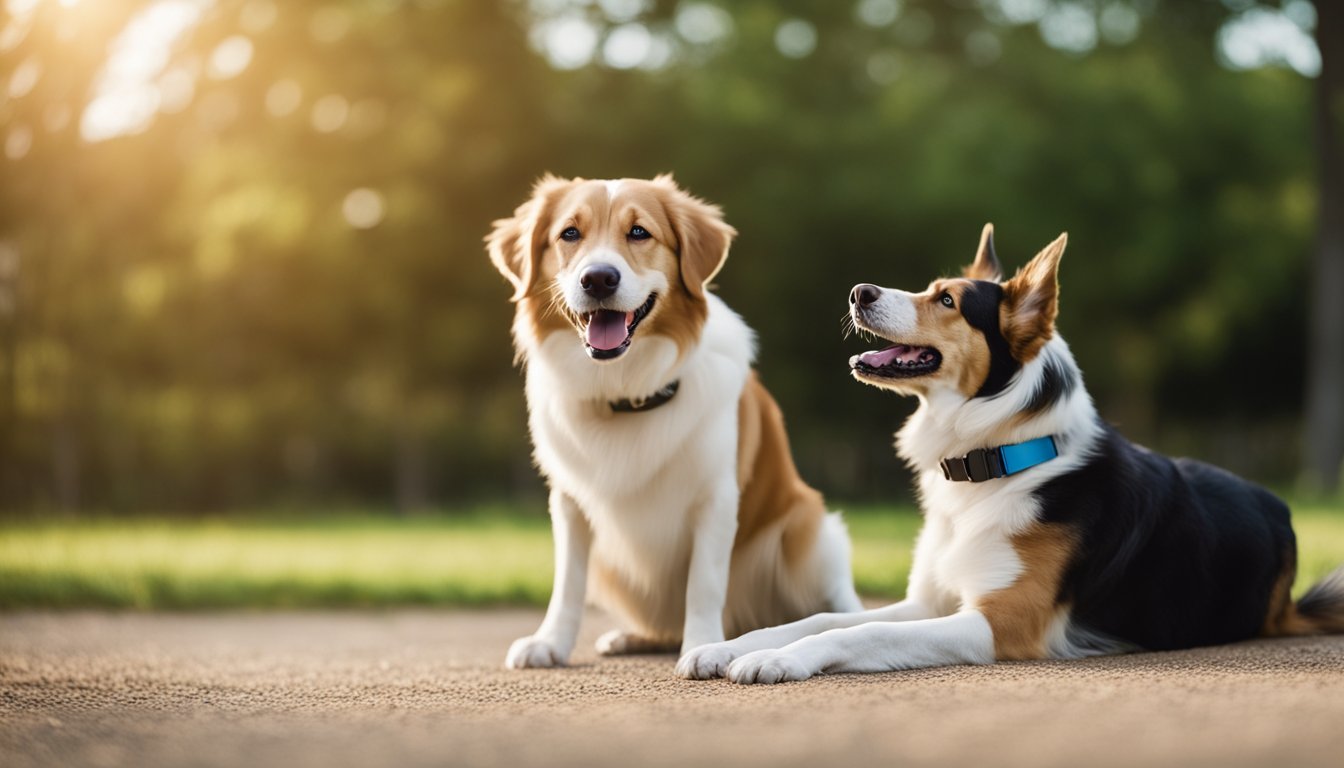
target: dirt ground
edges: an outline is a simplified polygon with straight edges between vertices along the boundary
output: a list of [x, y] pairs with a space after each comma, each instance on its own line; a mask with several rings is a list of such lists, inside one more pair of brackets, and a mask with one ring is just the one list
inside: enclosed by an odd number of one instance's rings
[[310, 613], [110, 614], [0, 614], [0, 763], [6, 766], [247, 766], [460, 765], [541, 766], [854, 765], [1325, 766], [1344, 766], [1344, 638], [1251, 642], [1227, 647], [1072, 662], [1018, 663], [860, 676], [832, 676], [776, 687], [741, 687], [723, 681], [693, 682], [675, 679], [670, 655], [596, 660], [590, 643], [610, 623], [590, 614], [574, 667], [556, 671], [507, 672], [500, 665], [509, 641], [534, 629], [541, 615], [533, 610]]

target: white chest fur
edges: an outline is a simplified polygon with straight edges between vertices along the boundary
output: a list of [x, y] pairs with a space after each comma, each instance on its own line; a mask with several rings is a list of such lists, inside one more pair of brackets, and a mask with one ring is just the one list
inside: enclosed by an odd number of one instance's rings
[[[527, 394], [536, 461], [552, 486], [575, 500], [593, 529], [595, 554], [636, 581], [647, 581], [684, 566], [690, 552], [689, 538], [697, 509], [726, 481], [736, 483], [737, 407], [753, 356], [752, 333], [736, 314], [711, 294], [708, 315], [699, 343], [679, 360], [676, 346], [664, 337], [636, 338], [628, 353], [612, 363], [590, 361], [570, 331], [553, 334], [528, 353]], [[615, 399], [645, 397], [675, 379], [681, 384], [673, 400], [649, 412], [614, 413], [608, 404]]]

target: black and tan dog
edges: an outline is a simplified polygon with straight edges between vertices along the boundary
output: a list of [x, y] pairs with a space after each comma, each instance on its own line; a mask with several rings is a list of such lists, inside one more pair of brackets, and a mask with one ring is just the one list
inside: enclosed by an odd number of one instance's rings
[[717, 671], [742, 684], [800, 680], [821, 672], [865, 672], [1012, 659], [1070, 658], [1140, 649], [1160, 650], [1226, 643], [1257, 637], [1344, 632], [1344, 569], [1338, 570], [1294, 603], [1289, 595], [1296, 571], [1296, 547], [1288, 507], [1268, 491], [1225, 471], [1190, 459], [1168, 459], [1129, 442], [1098, 417], [1068, 347], [1054, 330], [1058, 301], [1057, 271], [1067, 238], [1060, 236], [1006, 283], [994, 253], [991, 227], [986, 225], [975, 261], [960, 278], [937, 280], [919, 294], [861, 284], [850, 294], [851, 316], [856, 327], [893, 344], [850, 359], [853, 376], [863, 382], [921, 399], [919, 408], [898, 434], [898, 451], [916, 473], [925, 522], [917, 543], [907, 599], [886, 608], [855, 614], [824, 614], [694, 650], [695, 668]]

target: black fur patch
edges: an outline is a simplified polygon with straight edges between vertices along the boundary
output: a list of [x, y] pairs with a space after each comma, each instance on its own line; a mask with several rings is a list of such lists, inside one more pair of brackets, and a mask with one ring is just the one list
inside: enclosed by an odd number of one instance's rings
[[1188, 459], [1170, 459], [1132, 444], [1103, 423], [1101, 436], [1086, 465], [1048, 481], [1036, 490], [1042, 522], [1069, 525], [1076, 533], [1079, 545], [1061, 583], [1058, 601], [1072, 605], [1071, 619], [1079, 629], [1122, 640], [1150, 651], [1228, 643], [1255, 637], [1262, 627], [1276, 582], [1296, 550], [1288, 507], [1265, 489], [1218, 468]]
[[1024, 414], [1035, 414], [1047, 410], [1071, 394], [1078, 384], [1076, 373], [1055, 354], [1045, 351], [1041, 376], [1031, 397], [1024, 407]]
[[984, 335], [990, 352], [990, 366], [986, 378], [974, 397], [989, 397], [1002, 392], [1022, 365], [1012, 356], [1010, 348], [1001, 330], [999, 319], [1000, 307], [1003, 297], [1003, 288], [994, 281], [975, 280], [961, 295], [961, 313], [970, 324]]

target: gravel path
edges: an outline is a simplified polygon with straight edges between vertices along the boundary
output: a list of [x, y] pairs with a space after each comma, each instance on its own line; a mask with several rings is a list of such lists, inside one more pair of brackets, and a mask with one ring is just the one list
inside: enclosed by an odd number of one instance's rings
[[541, 615], [533, 611], [409, 611], [329, 613], [121, 614], [0, 614], [0, 762], [5, 766], [205, 766], [490, 765], [511, 766], [886, 765], [1127, 766], [1344, 766], [1344, 638], [1255, 642], [1213, 649], [1068, 662], [1017, 663], [864, 676], [831, 676], [779, 687], [739, 687], [723, 681], [691, 682], [673, 678], [670, 655], [596, 660], [590, 643], [609, 623], [591, 614], [574, 667], [557, 671], [507, 672], [500, 665], [509, 641], [534, 629]]

